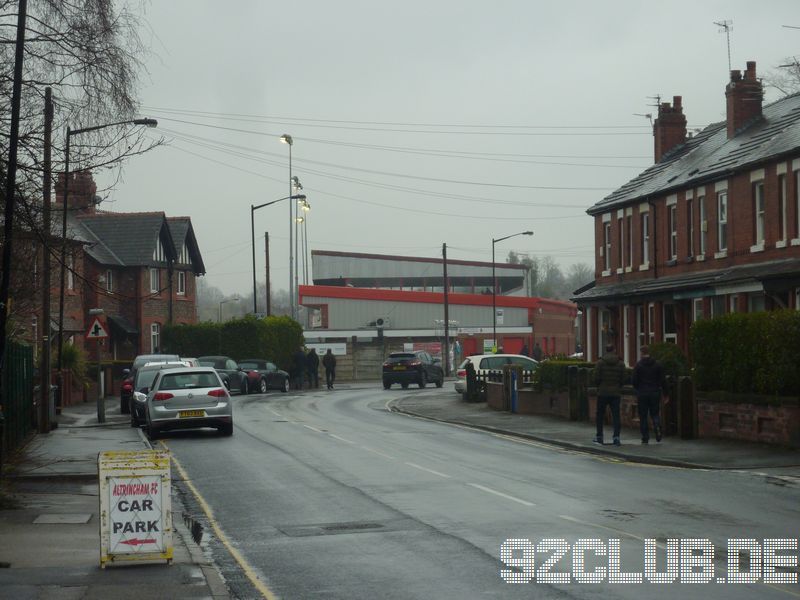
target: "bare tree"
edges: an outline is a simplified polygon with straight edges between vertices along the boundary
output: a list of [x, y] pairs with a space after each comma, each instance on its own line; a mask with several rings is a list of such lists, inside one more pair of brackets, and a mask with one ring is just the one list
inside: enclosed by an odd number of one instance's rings
[[764, 81], [768, 86], [777, 89], [782, 95], [788, 95], [800, 92], [800, 60], [794, 56], [784, 58], [782, 64], [769, 72], [764, 77]]
[[[118, 9], [114, 0], [29, 0], [23, 70], [17, 185], [19, 199], [16, 220], [18, 228], [44, 248], [44, 255], [56, 259], [49, 236], [41, 227], [42, 161], [44, 142], [44, 94], [47, 87], [52, 88], [55, 101], [53, 155], [53, 172], [63, 171], [65, 127], [81, 128], [130, 120], [137, 116], [137, 86], [146, 50], [138, 35], [142, 11], [134, 14], [126, 5]], [[70, 169], [116, 169], [118, 179], [122, 158], [143, 152], [160, 143], [146, 138], [141, 128], [111, 127], [73, 137]], [[13, 65], [17, 0], [0, 0], [0, 64]], [[10, 137], [10, 106], [13, 75], [8, 68], [0, 71], [0, 139], [5, 147]], [[17, 307], [21, 307], [22, 289], [12, 292]], [[0, 161], [0, 175], [4, 175], [5, 167]]]

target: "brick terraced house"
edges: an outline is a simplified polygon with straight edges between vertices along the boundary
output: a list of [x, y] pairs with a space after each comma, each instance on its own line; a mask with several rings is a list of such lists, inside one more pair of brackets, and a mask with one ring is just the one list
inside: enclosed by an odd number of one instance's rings
[[586, 211], [595, 219], [595, 281], [577, 291], [573, 299], [582, 308], [583, 340], [587, 360], [597, 360], [605, 343], [612, 342], [629, 366], [637, 361], [641, 344], [665, 341], [676, 343], [688, 354], [688, 330], [694, 321], [727, 313], [791, 308], [800, 310], [800, 94], [792, 95], [762, 107], [763, 87], [756, 75], [756, 62], [748, 62], [744, 73], [733, 69], [725, 91], [728, 117], [689, 138], [680, 95], [660, 105], [654, 125], [655, 164]]
[[[97, 362], [98, 343], [84, 336], [94, 318], [88, 311], [103, 308], [101, 320], [109, 336], [99, 345], [100, 357], [114, 385], [105, 384], [109, 394], [119, 384], [121, 367], [128, 366], [136, 354], [161, 352], [161, 332], [165, 324], [190, 324], [196, 322], [196, 277], [204, 275], [205, 269], [190, 217], [167, 217], [163, 212], [119, 213], [97, 210], [96, 186], [89, 172], [72, 172], [67, 216], [69, 248], [65, 289], [64, 338], [84, 347], [91, 362]], [[57, 263], [52, 266], [51, 322], [53, 341], [58, 325], [59, 280]], [[52, 226], [60, 238], [64, 183], [63, 173], [57, 184]]]

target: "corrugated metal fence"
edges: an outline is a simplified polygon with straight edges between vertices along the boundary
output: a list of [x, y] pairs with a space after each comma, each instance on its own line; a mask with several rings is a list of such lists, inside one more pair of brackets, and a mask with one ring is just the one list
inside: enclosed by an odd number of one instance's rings
[[6, 351], [6, 362], [1, 382], [3, 403], [2, 410], [5, 420], [1, 451], [4, 458], [20, 446], [34, 427], [33, 386], [33, 347], [22, 345], [9, 340]]

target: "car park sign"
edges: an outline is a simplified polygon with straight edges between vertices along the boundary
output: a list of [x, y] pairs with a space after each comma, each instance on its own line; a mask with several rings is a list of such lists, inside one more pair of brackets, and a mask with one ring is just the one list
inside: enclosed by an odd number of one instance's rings
[[105, 568], [107, 562], [139, 560], [165, 560], [170, 564], [173, 556], [170, 478], [170, 455], [167, 451], [146, 450], [142, 451], [117, 451], [101, 452], [98, 457], [98, 469], [100, 492], [100, 534], [101, 542], [100, 565]]

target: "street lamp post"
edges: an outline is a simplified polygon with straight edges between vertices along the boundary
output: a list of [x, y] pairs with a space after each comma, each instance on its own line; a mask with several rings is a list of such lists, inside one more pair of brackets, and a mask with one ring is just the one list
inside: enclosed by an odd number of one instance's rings
[[498, 347], [496, 331], [496, 318], [497, 314], [496, 309], [496, 291], [497, 285], [495, 267], [495, 247], [496, 243], [521, 235], [533, 236], [533, 231], [525, 231], [499, 238], [492, 238], [492, 296], [493, 318], [493, 342], [494, 352], [496, 352]]
[[62, 374], [62, 359], [64, 320], [65, 286], [66, 268], [66, 257], [67, 239], [66, 241], [68, 200], [70, 184], [70, 148], [72, 136], [120, 125], [142, 125], [155, 128], [158, 124], [157, 120], [149, 118], [140, 118], [72, 130], [68, 125], [66, 132], [65, 147], [65, 182], [63, 195], [62, 216], [62, 243], [60, 255], [60, 281], [59, 304], [58, 336], [57, 341], [58, 350], [57, 367], [58, 402], [59, 407], [63, 405]]
[[[292, 205], [291, 200], [295, 200], [305, 202], [306, 196], [302, 194], [297, 194], [285, 197], [258, 205], [251, 205], [251, 237], [252, 259], [252, 273], [253, 295], [253, 313], [257, 312], [257, 303], [256, 296], [257, 292], [256, 277], [255, 252], [254, 219], [254, 212], [259, 209], [279, 202], [285, 200], [290, 200], [289, 204]], [[291, 281], [291, 271], [290, 273], [290, 283]], [[291, 295], [291, 287], [290, 289], [290, 297]], [[290, 268], [291, 266], [291, 259], [290, 261]]]
[[[295, 317], [293, 282], [293, 229], [294, 225], [293, 220], [293, 209], [291, 201], [289, 204], [289, 289], [290, 307], [291, 317]], [[287, 134], [283, 134], [280, 138], [281, 142], [289, 145], [289, 197], [293, 196], [292, 160], [292, 155], [293, 139], [291, 135]]]
[[308, 220], [308, 214], [311, 209], [310, 204], [305, 199], [301, 203], [300, 207], [304, 214], [303, 217], [303, 264], [304, 268], [303, 273], [303, 283], [307, 285], [309, 277], [308, 261], [309, 257], [308, 252], [307, 224]]
[[218, 323], [221, 323], [222, 317], [222, 305], [225, 303], [233, 301], [234, 302], [239, 302], [240, 298], [238, 296], [234, 296], [236, 297], [221, 300], [219, 303], [218, 318]]

